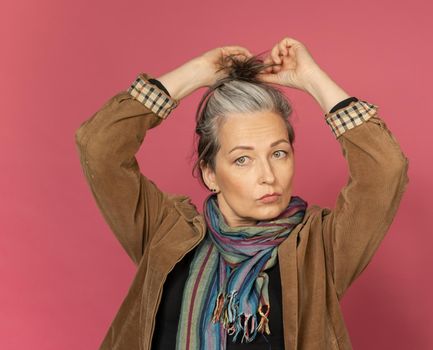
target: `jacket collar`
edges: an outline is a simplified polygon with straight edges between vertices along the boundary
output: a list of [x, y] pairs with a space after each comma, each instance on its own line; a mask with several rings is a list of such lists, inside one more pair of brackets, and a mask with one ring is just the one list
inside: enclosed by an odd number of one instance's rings
[[191, 202], [190, 197], [183, 195], [177, 195], [171, 198], [175, 199], [174, 200], [174, 205], [175, 207], [178, 211], [185, 219], [185, 220], [189, 222], [193, 222], [194, 218], [202, 215], [197, 211], [197, 210], [196, 206]]

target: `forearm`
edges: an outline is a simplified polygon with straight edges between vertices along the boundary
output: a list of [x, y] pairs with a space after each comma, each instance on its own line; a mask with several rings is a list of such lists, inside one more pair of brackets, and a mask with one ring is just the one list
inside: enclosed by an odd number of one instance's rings
[[316, 69], [308, 78], [306, 84], [306, 91], [318, 102], [322, 109], [325, 114], [329, 112], [337, 103], [351, 96], [345, 91], [337, 84], [321, 69]]
[[204, 78], [206, 75], [202, 63], [199, 58], [194, 58], [175, 69], [157, 78], [166, 88], [169, 92], [172, 98], [179, 100], [195, 91], [197, 89], [206, 85]]
[[105, 220], [123, 247], [136, 265], [138, 265], [146, 245], [151, 239], [163, 220], [164, 215], [168, 212], [165, 208], [167, 195], [158, 188], [152, 181], [142, 174], [136, 155], [148, 130], [162, 123], [176, 105], [157, 89], [153, 88], [151, 84], [146, 85], [145, 81], [151, 78], [150, 74], [144, 72], [139, 74], [129, 87], [113, 96], [107, 101], [88, 119], [81, 124], [74, 134], [82, 168], [94, 198]]
[[330, 126], [336, 127], [347, 122], [349, 126], [353, 121], [358, 125], [343, 132], [338, 138], [342, 153], [347, 161], [349, 169], [349, 179], [338, 195], [336, 203], [332, 210], [326, 209], [323, 217], [323, 234], [325, 249], [338, 299], [343, 295], [345, 291], [362, 272], [371, 260], [388, 230], [396, 214], [409, 180], [408, 175], [409, 160], [403, 152], [395, 136], [391, 133], [384, 120], [380, 118], [377, 112], [379, 107], [364, 101], [360, 101], [329, 116], [337, 121]]

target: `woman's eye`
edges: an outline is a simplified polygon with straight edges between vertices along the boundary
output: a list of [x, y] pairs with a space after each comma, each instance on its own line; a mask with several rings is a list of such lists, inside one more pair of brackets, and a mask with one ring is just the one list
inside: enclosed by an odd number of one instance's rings
[[245, 164], [245, 161], [241, 161], [247, 158], [246, 156], [243, 156], [235, 160], [235, 164], [239, 166], [243, 166], [241, 165]]
[[[279, 150], [274, 153], [275, 154], [281, 152], [284, 154], [282, 155], [287, 155], [288, 152], [281, 150]], [[280, 158], [279, 156], [278, 158]]]

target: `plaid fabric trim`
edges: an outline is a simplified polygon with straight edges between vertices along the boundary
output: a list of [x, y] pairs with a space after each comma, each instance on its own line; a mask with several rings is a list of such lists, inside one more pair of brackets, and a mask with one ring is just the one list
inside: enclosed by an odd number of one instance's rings
[[325, 119], [327, 123], [330, 127], [336, 138], [340, 136], [345, 132], [355, 127], [360, 125], [365, 122], [377, 113], [378, 106], [365, 101], [360, 100], [355, 102], [351, 102], [347, 107], [339, 109], [332, 113], [325, 113]]
[[130, 95], [135, 99], [140, 102], [158, 116], [164, 119], [169, 115], [172, 110], [178, 106], [179, 101], [167, 95], [164, 91], [154, 84], [151, 83], [147, 80], [150, 76], [144, 73], [140, 73], [132, 84], [127, 90]]

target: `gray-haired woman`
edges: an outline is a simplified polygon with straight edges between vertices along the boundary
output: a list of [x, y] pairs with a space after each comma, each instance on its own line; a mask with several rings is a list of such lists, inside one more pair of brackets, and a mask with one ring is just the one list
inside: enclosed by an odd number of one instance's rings
[[[241, 46], [227, 46], [210, 50], [157, 79], [147, 73], [141, 73], [127, 90], [123, 90], [109, 100], [76, 131], [76, 139], [84, 172], [98, 206], [111, 229], [139, 269], [122, 305], [102, 343], [100, 349], [334, 349], [352, 349], [339, 304], [340, 300], [346, 290], [368, 265], [394, 218], [408, 181], [408, 161], [395, 138], [377, 113], [377, 106], [350, 96], [322, 70], [302, 43], [286, 36], [275, 45], [264, 61]], [[289, 120], [292, 111], [291, 104], [274, 84], [302, 90], [310, 94], [319, 104], [349, 166], [349, 181], [340, 193], [333, 209], [312, 205], [292, 192], [293, 177], [295, 169], [294, 131]], [[196, 110], [197, 159], [193, 170], [199, 169], [200, 180], [211, 190], [200, 214], [188, 196], [163, 192], [141, 172], [135, 157], [148, 130], [160, 124], [185, 96], [202, 87], [209, 87]]]

